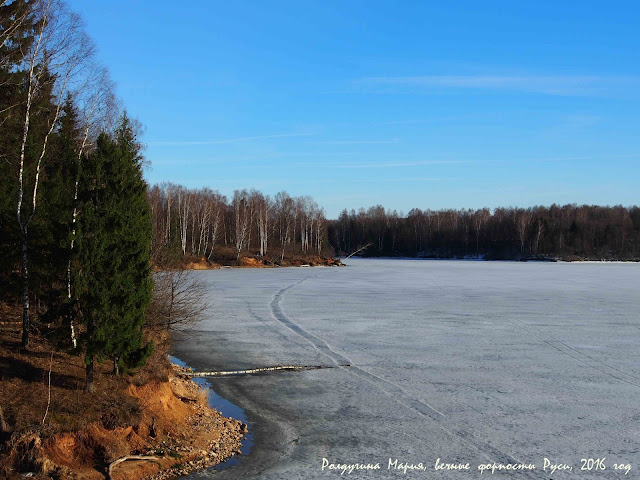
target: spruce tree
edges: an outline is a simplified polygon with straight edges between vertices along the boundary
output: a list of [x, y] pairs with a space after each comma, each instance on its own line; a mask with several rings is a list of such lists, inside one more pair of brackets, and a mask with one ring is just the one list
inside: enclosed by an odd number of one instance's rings
[[[77, 147], [81, 139], [77, 110], [70, 94], [64, 103], [57, 130], [51, 140], [50, 159], [44, 166], [42, 171], [43, 179], [41, 190], [42, 199], [41, 215], [46, 221], [46, 228], [38, 238], [37, 260], [41, 270], [40, 279], [47, 287], [45, 292], [47, 304], [47, 323], [53, 323], [62, 318], [67, 325], [71, 322], [72, 306], [68, 293], [67, 270], [71, 259], [70, 238], [73, 226], [74, 189], [79, 167]], [[64, 344], [69, 344], [69, 328], [57, 330], [58, 336], [64, 339]]]
[[87, 369], [87, 390], [93, 390], [93, 360], [101, 361], [108, 358], [112, 360], [116, 375], [121, 367], [130, 368], [141, 365], [151, 352], [153, 345], [149, 343], [145, 345], [142, 330], [146, 311], [151, 299], [152, 284], [150, 260], [151, 223], [150, 210], [146, 197], [146, 184], [142, 176], [142, 157], [131, 120], [125, 114], [121, 117], [113, 139], [103, 132], [98, 139], [97, 147], [83, 165], [79, 198], [82, 202], [78, 222], [78, 255], [76, 271], [76, 289], [79, 305], [86, 327], [84, 339]]
[[42, 198], [47, 200], [42, 202], [41, 213], [48, 223], [45, 241], [49, 245], [49, 250], [42, 254], [55, 272], [57, 282], [63, 285], [64, 273], [68, 256], [68, 239], [71, 226], [73, 199], [73, 189], [78, 167], [76, 145], [79, 140], [80, 132], [75, 105], [69, 95], [63, 106], [55, 135], [51, 138], [48, 161], [43, 165], [42, 172], [43, 181], [40, 191]]
[[152, 282], [150, 256], [152, 228], [150, 207], [146, 196], [147, 186], [142, 176], [143, 158], [141, 154], [141, 147], [136, 137], [135, 126], [125, 112], [120, 119], [116, 131], [117, 156], [118, 160], [111, 177], [117, 201], [116, 209], [119, 213], [113, 231], [119, 242], [119, 268], [114, 273], [117, 300], [114, 304], [116, 321], [112, 326], [113, 333], [109, 338], [106, 350], [114, 362], [114, 374], [119, 373], [119, 367], [130, 368], [140, 366], [151, 352], [152, 344], [141, 348], [143, 340], [142, 333], [146, 310], [152, 298]]

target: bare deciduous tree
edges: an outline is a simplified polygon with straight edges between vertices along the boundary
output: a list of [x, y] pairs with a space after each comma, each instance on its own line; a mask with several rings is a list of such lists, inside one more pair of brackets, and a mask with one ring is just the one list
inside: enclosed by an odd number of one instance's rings
[[247, 240], [251, 223], [250, 201], [249, 196], [246, 190], [239, 191], [237, 189], [234, 193], [233, 203], [235, 226], [235, 246], [238, 260]]
[[475, 212], [473, 216], [473, 224], [475, 233], [476, 241], [476, 257], [479, 257], [479, 250], [480, 236], [484, 225], [490, 217], [490, 211], [486, 208], [484, 208]]
[[531, 221], [531, 213], [529, 210], [519, 209], [516, 215], [516, 224], [521, 254], [524, 254], [525, 249], [526, 235], [529, 226]]
[[195, 272], [187, 270], [167, 271], [159, 272], [154, 275], [154, 284], [153, 299], [148, 315], [147, 326], [154, 328], [171, 329], [179, 326], [183, 327], [200, 319], [204, 313], [210, 306], [207, 300], [207, 283]]
[[258, 232], [259, 248], [259, 255], [262, 257], [267, 254], [268, 245], [269, 223], [269, 218], [271, 214], [271, 201], [269, 196], [264, 196], [258, 192], [252, 192], [256, 206], [256, 223]]
[[186, 254], [188, 229], [189, 223], [189, 215], [191, 195], [189, 191], [178, 186], [177, 193], [177, 202], [179, 221], [180, 236], [182, 255]]

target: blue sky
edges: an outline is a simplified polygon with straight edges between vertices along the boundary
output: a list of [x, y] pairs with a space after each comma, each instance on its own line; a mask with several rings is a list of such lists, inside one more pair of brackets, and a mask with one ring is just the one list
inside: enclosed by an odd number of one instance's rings
[[319, 1], [173, 1], [71, 0], [71, 7], [83, 16], [102, 60], [110, 69], [127, 110], [145, 125], [146, 155], [151, 164], [145, 175], [150, 183], [169, 181], [193, 187], [211, 187], [229, 196], [237, 188], [256, 188], [271, 195], [283, 189], [294, 195], [311, 195], [333, 219], [341, 210], [380, 204], [406, 213], [415, 206], [424, 209], [549, 205], [553, 203], [637, 204], [640, 169], [640, 4], [633, 2]]

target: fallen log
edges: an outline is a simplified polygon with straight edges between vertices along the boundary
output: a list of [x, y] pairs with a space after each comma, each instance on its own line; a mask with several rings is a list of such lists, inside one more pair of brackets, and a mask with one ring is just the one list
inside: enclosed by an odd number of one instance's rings
[[350, 258], [356, 254], [374, 244], [370, 243], [366, 245], [355, 251], [346, 257], [346, 259]]
[[107, 475], [107, 480], [111, 480], [112, 471], [115, 466], [126, 461], [133, 460], [139, 460], [152, 461], [156, 463], [161, 467], [160, 461], [161, 457], [152, 456], [131, 455], [122, 457], [110, 463], [108, 468]]
[[[183, 375], [190, 377], [211, 377], [226, 376], [243, 375], [267, 372], [280, 371], [293, 371], [308, 370], [321, 369], [336, 368], [333, 366], [327, 366], [319, 365], [315, 366], [295, 365], [284, 365], [280, 366], [265, 367], [243, 370], [221, 371], [199, 372], [184, 372]], [[338, 366], [342, 367], [349, 367], [350, 365], [346, 364]]]

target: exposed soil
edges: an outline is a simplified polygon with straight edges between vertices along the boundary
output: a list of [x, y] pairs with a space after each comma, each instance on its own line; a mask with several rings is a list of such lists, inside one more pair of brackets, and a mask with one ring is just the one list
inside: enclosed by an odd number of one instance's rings
[[238, 259], [235, 249], [227, 247], [216, 247], [211, 258], [186, 255], [178, 258], [164, 259], [160, 261], [153, 262], [155, 270], [171, 269], [202, 270], [225, 268], [261, 268], [286, 267], [344, 266], [339, 259], [312, 254], [293, 254], [288, 252], [283, 256], [277, 252], [262, 256], [257, 252], [243, 252]]
[[[151, 457], [143, 460], [129, 460], [113, 465], [110, 479], [161, 479], [172, 478], [219, 463], [239, 453], [242, 439], [248, 428], [239, 421], [224, 417], [208, 406], [205, 392], [183, 375], [184, 369], [169, 364], [161, 348], [146, 366], [134, 375], [112, 376], [104, 364], [98, 369], [95, 394], [84, 393], [84, 370], [81, 357], [58, 352], [52, 354], [43, 335], [33, 336], [31, 352], [19, 350], [19, 324], [7, 316], [8, 309], [4, 308], [0, 330], [0, 419], [6, 422], [0, 426], [0, 478], [23, 478], [24, 473], [33, 472], [36, 478], [51, 478], [88, 480], [109, 478], [109, 465], [121, 458], [132, 455]], [[49, 390], [49, 370], [51, 374], [51, 386]]]
[[203, 257], [189, 257], [180, 262], [179, 268], [189, 270], [206, 270], [224, 268], [256, 268], [299, 267], [332, 266], [343, 266], [342, 262], [338, 259], [328, 257], [312, 256], [304, 256], [291, 258], [282, 260], [278, 259], [275, 261], [248, 256], [243, 256], [236, 260], [230, 261], [223, 265], [209, 261]]

